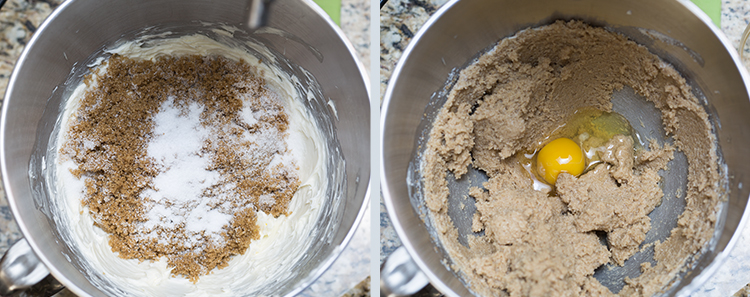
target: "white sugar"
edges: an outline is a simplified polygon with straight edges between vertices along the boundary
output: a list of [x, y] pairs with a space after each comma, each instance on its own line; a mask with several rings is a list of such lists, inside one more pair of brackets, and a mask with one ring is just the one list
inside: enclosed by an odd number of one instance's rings
[[218, 172], [205, 170], [211, 162], [208, 158], [204, 158], [200, 152], [203, 142], [210, 133], [207, 129], [200, 124], [200, 115], [203, 108], [196, 103], [190, 103], [187, 114], [183, 114], [168, 100], [163, 105], [160, 111], [154, 118], [154, 135], [148, 146], [148, 156], [154, 158], [158, 167], [162, 167], [164, 171], [154, 178], [153, 182], [154, 188], [158, 191], [156, 197], [149, 197], [157, 201], [164, 197], [174, 203], [182, 202], [187, 203], [200, 199], [202, 195], [203, 189], [213, 185], [219, 181], [220, 177]]
[[253, 111], [249, 105], [244, 105], [242, 110], [241, 111], [240, 116], [243, 121], [250, 126], [251, 126], [255, 125], [258, 121], [255, 116], [253, 112]]
[[267, 194], [262, 194], [264, 195], [260, 195], [259, 198], [258, 203], [262, 206], [272, 206], [275, 202], [275, 201], [271, 195]]
[[176, 108], [172, 103], [173, 98], [169, 98], [162, 105], [158, 113], [153, 117], [154, 125], [153, 136], [148, 145], [147, 154], [154, 159], [160, 172], [152, 181], [153, 189], [144, 190], [140, 196], [154, 202], [146, 214], [148, 221], [143, 226], [145, 230], [152, 230], [158, 226], [170, 229], [182, 226], [187, 232], [202, 233], [214, 240], [221, 240], [222, 227], [228, 224], [232, 217], [209, 207], [203, 194], [206, 189], [217, 184], [221, 178], [219, 172], [206, 170], [212, 160], [200, 153], [204, 142], [211, 134], [208, 128], [202, 126], [199, 119], [204, 107], [196, 103], [192, 103], [185, 109]]
[[223, 227], [229, 223], [232, 218], [232, 215], [222, 213], [217, 209], [212, 209], [205, 203], [203, 203], [190, 210], [189, 214], [185, 218], [185, 230], [189, 232], [199, 233], [205, 231], [205, 235], [209, 236], [213, 242], [216, 242], [222, 240], [221, 233]]
[[94, 150], [96, 146], [97, 146], [99, 142], [91, 140], [92, 139], [83, 139], [82, 142], [85, 150]]
[[268, 168], [274, 168], [278, 166], [284, 166], [284, 164], [289, 164], [289, 156], [278, 154], [276, 154], [271, 161], [268, 166]]
[[260, 150], [264, 152], [269, 152], [276, 153], [285, 149], [285, 144], [277, 140], [281, 137], [277, 130], [264, 127], [260, 129], [256, 133], [256, 137], [254, 141], [255, 146]]
[[198, 103], [191, 103], [187, 109], [187, 114], [182, 114], [182, 111], [173, 105], [173, 97], [171, 97], [162, 104], [159, 112], [153, 118], [154, 123], [153, 138], [148, 145], [148, 155], [155, 158], [159, 162], [173, 162], [181, 156], [193, 154], [197, 152], [201, 149], [203, 140], [209, 134], [207, 130], [200, 125], [200, 115], [203, 109]]

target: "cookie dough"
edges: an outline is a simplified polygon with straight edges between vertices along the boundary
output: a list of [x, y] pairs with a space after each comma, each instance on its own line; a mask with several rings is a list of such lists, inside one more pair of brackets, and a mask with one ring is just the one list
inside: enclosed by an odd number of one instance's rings
[[[422, 162], [425, 202], [443, 245], [451, 256], [454, 267], [477, 295], [488, 296], [604, 296], [615, 295], [593, 277], [595, 269], [606, 263], [621, 265], [640, 248], [651, 225], [648, 215], [663, 199], [658, 171], [667, 167], [676, 150], [682, 151], [688, 158], [686, 206], [669, 238], [654, 245], [656, 265], [643, 265], [641, 276], [626, 281], [626, 286], [617, 294], [625, 296], [651, 296], [669, 284], [691, 256], [699, 252], [713, 235], [716, 221], [716, 208], [720, 198], [717, 148], [707, 114], [680, 74], [645, 48], [618, 34], [577, 21], [559, 21], [550, 25], [522, 31], [515, 36], [501, 40], [498, 45], [462, 71], [445, 104], [434, 121]], [[529, 173], [519, 163], [518, 153], [533, 151], [577, 110], [590, 107], [606, 112], [612, 111], [611, 94], [627, 85], [661, 110], [664, 128], [674, 144], [660, 144], [652, 140], [642, 149], [634, 149], [633, 137], [616, 135], [607, 142], [607, 149], [597, 152], [601, 162], [577, 177], [562, 172], [552, 192], [536, 191]], [[473, 232], [485, 231], [483, 236], [469, 236], [468, 247], [459, 243], [457, 231], [448, 215], [448, 171], [460, 179], [471, 166], [485, 172], [490, 179], [480, 188], [472, 188], [469, 193], [476, 201], [477, 211], [473, 218]], [[600, 242], [598, 234], [606, 234], [606, 245]]]

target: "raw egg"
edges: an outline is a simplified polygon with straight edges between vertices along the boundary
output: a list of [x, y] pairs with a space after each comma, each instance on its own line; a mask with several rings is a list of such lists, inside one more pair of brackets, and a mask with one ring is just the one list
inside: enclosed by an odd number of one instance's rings
[[569, 138], [560, 137], [546, 144], [537, 154], [537, 169], [539, 173], [549, 185], [555, 185], [557, 178], [560, 173], [565, 172], [577, 176], [584, 172], [586, 163], [584, 159], [584, 155], [579, 145]]
[[539, 141], [536, 147], [531, 151], [519, 152], [517, 159], [530, 175], [533, 181], [535, 190], [546, 192], [552, 191], [559, 174], [563, 172], [578, 176], [602, 163], [600, 155], [610, 149], [607, 144], [616, 134], [633, 138], [634, 150], [640, 150], [644, 148], [644, 142], [625, 117], [615, 112], [604, 112], [594, 108], [586, 107], [577, 110], [561, 124]]

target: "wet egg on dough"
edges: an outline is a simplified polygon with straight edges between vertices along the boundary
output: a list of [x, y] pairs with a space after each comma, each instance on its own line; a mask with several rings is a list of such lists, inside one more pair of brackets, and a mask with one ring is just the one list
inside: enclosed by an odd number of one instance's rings
[[579, 145], [569, 138], [562, 137], [554, 140], [546, 144], [537, 154], [537, 171], [550, 186], [555, 184], [559, 174], [565, 172], [577, 176], [583, 173], [586, 164], [583, 153]]
[[520, 163], [530, 175], [533, 181], [535, 190], [549, 192], [554, 187], [559, 175], [564, 172], [578, 177], [602, 162], [599, 155], [608, 151], [607, 143], [616, 135], [623, 135], [633, 138], [634, 150], [643, 149], [643, 141], [633, 128], [625, 117], [615, 112], [606, 112], [591, 108], [582, 108], [577, 110], [562, 124], [557, 127], [539, 142], [533, 151], [527, 151], [519, 154]]

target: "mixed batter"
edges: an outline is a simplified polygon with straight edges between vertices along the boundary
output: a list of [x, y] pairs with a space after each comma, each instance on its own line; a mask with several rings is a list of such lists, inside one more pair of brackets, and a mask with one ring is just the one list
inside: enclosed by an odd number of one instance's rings
[[74, 90], [66, 104], [56, 149], [57, 185], [73, 237], [73, 242], [94, 270], [129, 295], [160, 296], [261, 294], [265, 286], [276, 283], [292, 275], [289, 271], [311, 243], [308, 237], [318, 217], [327, 184], [324, 174], [327, 147], [315, 122], [299, 101], [306, 96], [295, 91], [291, 77], [240, 49], [226, 46], [201, 34], [146, 42], [129, 42], [109, 51], [110, 57], [92, 66], [91, 74]]
[[[576, 21], [559, 21], [551, 25], [525, 30], [510, 38], [503, 39], [498, 45], [462, 71], [445, 104], [433, 124], [422, 165], [426, 203], [443, 245], [451, 255], [454, 265], [474, 292], [483, 296], [601, 296], [616, 295], [593, 278], [594, 270], [606, 263], [621, 264], [639, 250], [651, 225], [648, 215], [663, 199], [658, 170], [666, 170], [676, 150], [684, 152], [688, 160], [686, 206], [670, 236], [654, 245], [656, 265], [643, 264], [641, 276], [626, 281], [626, 286], [617, 294], [625, 296], [651, 296], [669, 284], [691, 256], [699, 252], [713, 235], [719, 198], [719, 172], [715, 140], [707, 114], [682, 77], [670, 66], [641, 46], [620, 35]], [[629, 126], [612, 113], [612, 94], [627, 85], [660, 109], [665, 132], [674, 139], [673, 144], [647, 140], [642, 143]], [[469, 236], [468, 247], [459, 243], [457, 231], [448, 215], [448, 171], [459, 178], [471, 167], [481, 170], [490, 178], [483, 186], [470, 188], [470, 194], [476, 201], [477, 211], [473, 219], [472, 232], [484, 231], [484, 236]], [[604, 235], [607, 244], [601, 244], [598, 234]]]

